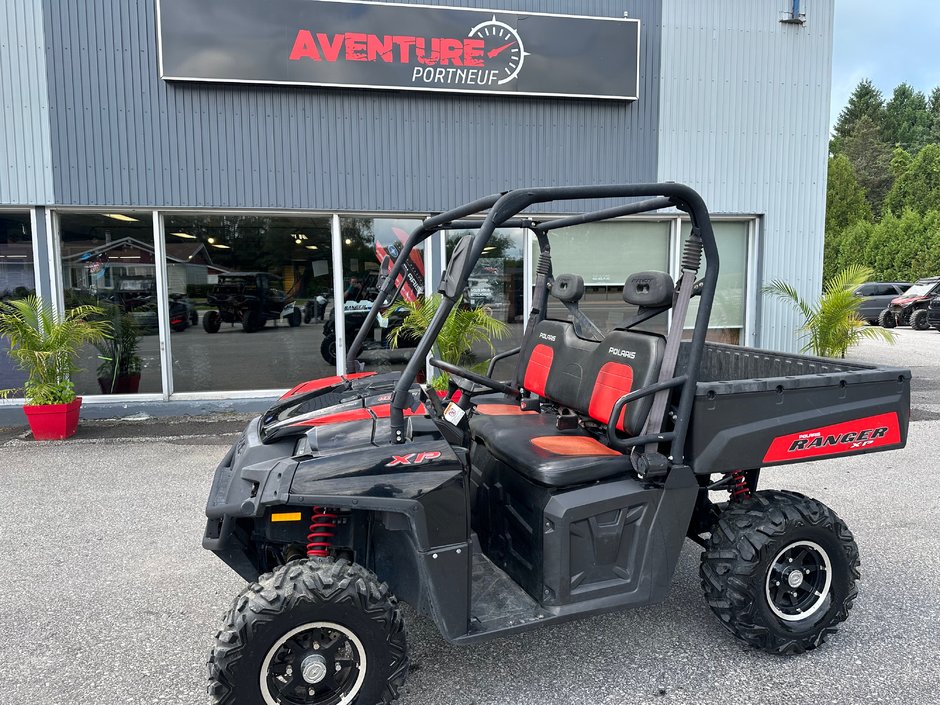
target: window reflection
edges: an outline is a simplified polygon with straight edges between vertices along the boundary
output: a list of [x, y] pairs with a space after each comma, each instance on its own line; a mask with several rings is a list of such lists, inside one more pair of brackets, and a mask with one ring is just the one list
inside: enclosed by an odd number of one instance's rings
[[[33, 257], [31, 224], [29, 213], [0, 212], [0, 302], [21, 299], [35, 292], [35, 271]], [[26, 379], [26, 374], [15, 366], [6, 354], [9, 346], [6, 340], [0, 340], [0, 389], [21, 389]]]
[[77, 361], [80, 369], [74, 380], [77, 395], [105, 394], [161, 393], [162, 383], [159, 350], [156, 272], [152, 217], [150, 213], [109, 213], [59, 213], [58, 218], [65, 309], [85, 304], [98, 306], [112, 325], [111, 339], [97, 345], [85, 345]]
[[167, 214], [164, 219], [171, 326], [176, 319], [185, 335], [173, 335], [174, 390], [182, 392], [288, 388], [303, 380], [335, 374], [335, 366], [320, 354], [324, 338], [323, 322], [332, 307], [331, 248], [330, 220], [325, 217]]

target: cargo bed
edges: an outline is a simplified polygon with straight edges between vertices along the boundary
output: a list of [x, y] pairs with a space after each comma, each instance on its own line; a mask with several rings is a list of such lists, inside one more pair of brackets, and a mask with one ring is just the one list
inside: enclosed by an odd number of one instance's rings
[[[910, 410], [910, 370], [712, 343], [705, 345], [686, 448], [686, 456], [698, 474], [722, 473], [809, 460], [818, 457], [834, 457], [902, 447], [906, 444]], [[688, 345], [684, 345], [680, 357], [678, 374], [686, 367]]]

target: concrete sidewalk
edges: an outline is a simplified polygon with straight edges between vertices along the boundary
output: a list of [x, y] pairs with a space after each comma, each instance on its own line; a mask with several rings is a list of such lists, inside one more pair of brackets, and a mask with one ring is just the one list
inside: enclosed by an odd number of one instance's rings
[[[651, 608], [603, 616], [467, 648], [448, 647], [431, 623], [408, 612], [409, 642], [415, 668], [401, 705], [585, 705], [659, 702], [791, 705], [940, 702], [940, 599], [940, 554], [936, 530], [940, 520], [940, 483], [933, 460], [940, 454], [940, 421], [915, 422], [906, 450], [765, 471], [765, 486], [802, 490], [833, 506], [855, 532], [862, 554], [863, 583], [853, 614], [843, 630], [817, 652], [794, 658], [772, 657], [747, 649], [724, 632], [703, 601], [697, 575], [698, 548], [688, 542], [666, 603]], [[8, 587], [0, 606], [0, 701], [5, 705], [193, 704], [206, 702], [204, 664], [223, 613], [243, 582], [200, 545], [204, 505], [214, 467], [243, 421], [232, 419], [202, 428], [192, 423], [162, 430], [166, 439], [134, 437], [133, 427], [118, 439], [115, 428], [93, 433], [89, 423], [78, 440], [41, 445], [13, 438], [0, 446], [0, 474], [6, 501], [0, 520], [0, 570]]]

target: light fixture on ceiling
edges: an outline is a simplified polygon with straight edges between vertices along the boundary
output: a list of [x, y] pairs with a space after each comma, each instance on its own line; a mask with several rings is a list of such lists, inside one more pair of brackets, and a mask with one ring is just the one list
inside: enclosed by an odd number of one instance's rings
[[178, 238], [190, 239], [196, 239], [196, 236], [187, 233], [181, 232], [174, 232], [169, 234]]
[[215, 238], [211, 237], [209, 237], [207, 241], [210, 244], [215, 244]]
[[318, 246], [316, 245], [308, 245], [307, 244], [306, 249], [313, 250], [318, 250]]
[[223, 244], [213, 244], [213, 247], [220, 249], [231, 249], [230, 246]]
[[346, 238], [345, 240], [345, 244], [347, 245], [351, 245], [352, 243], [352, 239], [350, 238]]
[[117, 220], [127, 222], [140, 222], [139, 219], [124, 214], [116, 213], [105, 213], [104, 216]]

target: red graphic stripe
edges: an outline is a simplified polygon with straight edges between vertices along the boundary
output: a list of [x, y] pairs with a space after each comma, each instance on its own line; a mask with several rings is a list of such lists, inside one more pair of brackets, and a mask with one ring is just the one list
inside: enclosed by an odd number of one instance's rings
[[778, 437], [771, 444], [763, 459], [764, 463], [784, 462], [809, 458], [864, 451], [901, 444], [900, 422], [896, 413], [886, 413]]

